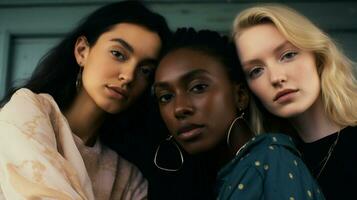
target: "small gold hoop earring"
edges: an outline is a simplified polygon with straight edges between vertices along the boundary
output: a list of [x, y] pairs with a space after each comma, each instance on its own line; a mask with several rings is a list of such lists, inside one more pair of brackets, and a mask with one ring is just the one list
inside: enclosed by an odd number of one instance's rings
[[[171, 135], [159, 144], [156, 150], [154, 158], [154, 163], [156, 167], [164, 171], [174, 172], [180, 170], [184, 163], [184, 158], [182, 153], [179, 147], [176, 143], [175, 141], [171, 141], [171, 139], [174, 137]], [[181, 163], [179, 167], [177, 168], [168, 168], [160, 166], [157, 161], [158, 157], [158, 155], [160, 148], [164, 142], [172, 142], [178, 151], [180, 156]]]
[[244, 112], [242, 112], [242, 114], [234, 119], [231, 124], [228, 131], [227, 135], [226, 142], [228, 146], [228, 147], [232, 147], [230, 143], [230, 141], [231, 131], [233, 127], [237, 120], [242, 119], [244, 120]]

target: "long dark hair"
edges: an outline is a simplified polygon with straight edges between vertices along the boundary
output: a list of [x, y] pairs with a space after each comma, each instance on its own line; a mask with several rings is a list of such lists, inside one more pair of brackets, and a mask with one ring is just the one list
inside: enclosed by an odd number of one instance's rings
[[168, 26], [165, 20], [162, 16], [151, 11], [138, 1], [124, 1], [106, 5], [98, 9], [82, 20], [83, 21], [56, 46], [47, 53], [40, 61], [29, 80], [23, 86], [11, 89], [10, 91], [1, 102], [1, 105], [5, 104], [16, 90], [23, 87], [29, 89], [35, 93], [48, 93], [54, 98], [61, 110], [65, 110], [72, 102], [76, 94], [76, 88], [75, 86], [76, 78], [80, 68], [76, 61], [74, 54], [74, 48], [77, 38], [81, 36], [85, 36], [90, 46], [94, 45], [101, 34], [110, 30], [116, 24], [125, 22], [140, 25], [154, 32], [158, 33], [161, 39], [162, 45], [165, 45], [170, 33]]

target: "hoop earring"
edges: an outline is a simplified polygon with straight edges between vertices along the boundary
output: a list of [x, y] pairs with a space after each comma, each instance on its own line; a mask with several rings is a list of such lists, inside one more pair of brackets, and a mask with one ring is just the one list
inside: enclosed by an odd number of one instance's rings
[[231, 131], [234, 125], [238, 119], [243, 119], [244, 121], [244, 112], [242, 112], [242, 114], [234, 119], [229, 128], [227, 135], [226, 142], [228, 146], [228, 147], [232, 147], [230, 143], [230, 141]]
[[77, 93], [80, 89], [82, 84], [82, 77], [83, 67], [80, 66], [79, 72], [78, 72], [75, 84], [76, 84]]
[[154, 158], [154, 163], [156, 167], [164, 171], [174, 172], [180, 170], [184, 163], [184, 160], [183, 155], [179, 147], [174, 140], [173, 142], [172, 140], [173, 145], [174, 144], [178, 151], [180, 156], [181, 163], [179, 167], [175, 169], [168, 168], [160, 166], [157, 162], [158, 153], [162, 144], [165, 142], [170, 142], [173, 137], [172, 135], [171, 135], [159, 144], [156, 150]]

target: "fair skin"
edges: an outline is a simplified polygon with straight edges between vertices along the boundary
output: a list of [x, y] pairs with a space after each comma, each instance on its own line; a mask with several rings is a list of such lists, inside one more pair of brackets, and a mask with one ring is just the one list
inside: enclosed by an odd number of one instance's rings
[[[245, 106], [247, 102], [243, 102], [247, 98], [240, 98], [239, 87], [230, 81], [224, 66], [218, 59], [205, 53], [194, 50], [182, 48], [171, 52], [162, 59], [155, 74], [155, 82], [154, 87], [155, 95], [159, 104], [160, 112], [163, 119], [170, 132], [178, 143], [190, 154], [196, 154], [216, 150], [221, 150], [225, 149], [227, 155], [231, 155], [238, 149], [228, 150], [226, 143], [226, 136], [228, 128], [237, 115], [238, 106]], [[237, 143], [245, 143], [248, 138], [242, 138], [244, 134], [241, 133]], [[233, 144], [234, 148], [239, 148], [241, 144]]]
[[78, 64], [83, 67], [82, 80], [82, 86], [72, 105], [65, 113], [66, 117], [73, 132], [82, 139], [84, 143], [88, 144], [92, 143], [98, 129], [108, 113], [118, 113], [126, 109], [133, 104], [149, 85], [149, 77], [152, 76], [161, 45], [161, 40], [157, 34], [141, 26], [128, 23], [120, 23], [101, 35], [93, 46], [89, 46], [85, 36], [79, 37], [75, 45], [74, 53]]
[[280, 117], [289, 119], [297, 130], [301, 138], [306, 142], [312, 142], [338, 131], [341, 127], [329, 120], [324, 111], [321, 99], [321, 91], [320, 78], [318, 73], [314, 53], [299, 49], [287, 40], [278, 30], [273, 24], [259, 24], [243, 30], [240, 34], [235, 37], [235, 41], [249, 87], [269, 112]]

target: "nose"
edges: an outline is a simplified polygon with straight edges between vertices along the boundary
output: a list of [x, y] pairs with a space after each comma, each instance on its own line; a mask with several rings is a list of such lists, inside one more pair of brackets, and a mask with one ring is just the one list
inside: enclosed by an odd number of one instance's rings
[[119, 65], [120, 71], [119, 69], [118, 77], [119, 81], [120, 81], [126, 86], [130, 85], [131, 82], [135, 79], [137, 64], [134, 62], [129, 62], [124, 64], [123, 63], [120, 67]]
[[185, 119], [190, 116], [193, 115], [194, 111], [195, 110], [193, 105], [189, 97], [188, 97], [184, 95], [177, 95], [175, 98], [174, 110], [174, 114], [176, 118], [180, 120]]
[[269, 70], [270, 74], [270, 80], [273, 86], [276, 87], [280, 87], [287, 81], [287, 77], [284, 68], [283, 70], [283, 66], [275, 65], [277, 66], [272, 67], [271, 66]]

